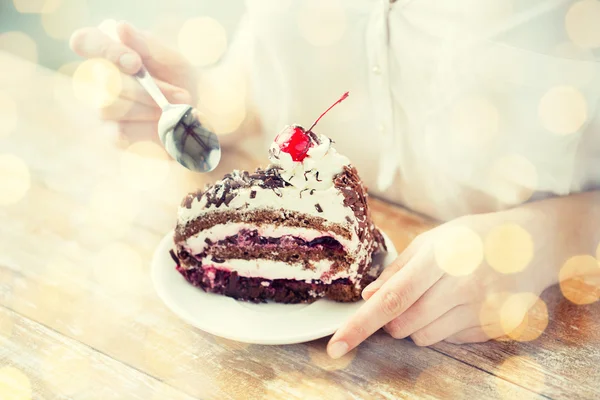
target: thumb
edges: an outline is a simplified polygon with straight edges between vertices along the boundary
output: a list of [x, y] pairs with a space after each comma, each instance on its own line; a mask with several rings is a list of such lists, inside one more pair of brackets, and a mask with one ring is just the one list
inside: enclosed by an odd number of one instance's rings
[[117, 25], [117, 32], [123, 44], [129, 47], [135, 51], [140, 55], [147, 70], [156, 78], [180, 87], [185, 88], [189, 85], [192, 72], [192, 67], [185, 57], [178, 52], [172, 49], [151, 34], [142, 31], [134, 27], [129, 23], [120, 21]]

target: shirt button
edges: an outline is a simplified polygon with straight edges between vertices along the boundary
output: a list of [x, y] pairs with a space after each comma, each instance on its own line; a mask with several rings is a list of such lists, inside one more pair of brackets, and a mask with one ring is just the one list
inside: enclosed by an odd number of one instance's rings
[[379, 66], [377, 65], [376, 65], [372, 67], [372, 72], [377, 75], [380, 75], [381, 74], [381, 70]]

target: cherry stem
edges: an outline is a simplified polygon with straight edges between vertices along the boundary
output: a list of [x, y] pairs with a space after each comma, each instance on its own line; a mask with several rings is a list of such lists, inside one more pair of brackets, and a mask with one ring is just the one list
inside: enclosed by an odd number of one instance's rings
[[308, 132], [312, 130], [312, 128], [316, 126], [316, 125], [323, 116], [336, 105], [340, 103], [344, 100], [349, 96], [349, 92], [345, 92], [347, 93], [344, 93], [340, 99], [339, 99], [333, 104], [324, 112], [318, 117], [318, 118], [307, 131]]

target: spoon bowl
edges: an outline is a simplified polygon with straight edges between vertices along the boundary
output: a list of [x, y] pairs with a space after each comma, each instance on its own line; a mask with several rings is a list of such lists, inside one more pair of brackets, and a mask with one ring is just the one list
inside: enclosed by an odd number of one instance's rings
[[182, 104], [168, 104], [163, 107], [158, 126], [159, 137], [169, 155], [182, 165], [190, 170], [203, 173], [212, 171], [216, 168], [221, 158], [221, 151], [219, 141], [216, 135], [201, 124], [195, 111], [191, 106]]

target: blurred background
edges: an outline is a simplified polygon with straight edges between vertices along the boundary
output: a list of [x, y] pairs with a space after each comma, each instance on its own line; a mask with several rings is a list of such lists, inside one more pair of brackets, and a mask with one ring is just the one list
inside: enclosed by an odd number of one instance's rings
[[[218, 26], [222, 27], [227, 38], [231, 38], [243, 11], [243, 0], [231, 0], [224, 2], [204, 0], [146, 0], [142, 1], [124, 0], [0, 0], [0, 35], [7, 32], [20, 32], [27, 36], [19, 35], [21, 43], [29, 37], [37, 46], [37, 60], [40, 65], [53, 69], [59, 69], [62, 65], [81, 59], [70, 50], [68, 44], [71, 33], [77, 28], [97, 25], [106, 19], [127, 20], [140, 28], [159, 33], [161, 38], [173, 47], [177, 48], [177, 36], [185, 22], [191, 18], [210, 17], [213, 31], [219, 30]], [[0, 38], [0, 48], [6, 48], [10, 45]]]

